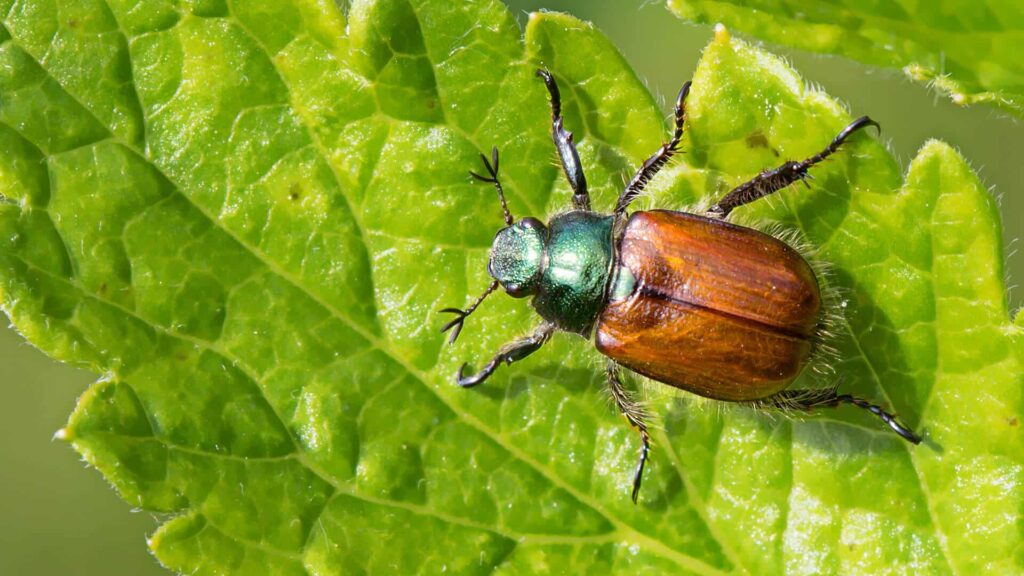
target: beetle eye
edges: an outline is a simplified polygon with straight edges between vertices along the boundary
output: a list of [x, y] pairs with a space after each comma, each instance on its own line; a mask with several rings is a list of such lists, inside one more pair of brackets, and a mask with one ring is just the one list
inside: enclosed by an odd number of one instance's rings
[[525, 285], [521, 283], [509, 283], [502, 286], [508, 295], [514, 298], [521, 298], [530, 295], [533, 291], [529, 289], [529, 285]]
[[545, 231], [546, 229], [545, 225], [538, 220], [532, 217], [525, 217], [520, 220], [517, 224], [518, 226], [529, 229], [539, 231]]

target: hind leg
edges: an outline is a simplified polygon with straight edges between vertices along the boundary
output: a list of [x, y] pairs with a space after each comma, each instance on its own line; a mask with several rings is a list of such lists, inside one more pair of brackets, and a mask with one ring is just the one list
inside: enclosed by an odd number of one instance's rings
[[895, 415], [864, 399], [847, 394], [837, 394], [837, 389], [835, 387], [827, 389], [784, 390], [772, 396], [751, 403], [756, 407], [785, 410], [798, 410], [809, 412], [817, 408], [835, 408], [842, 404], [850, 404], [870, 412], [884, 422], [897, 434], [904, 439], [914, 444], [918, 444], [922, 441], [921, 437], [900, 422]]
[[606, 378], [609, 390], [616, 405], [627, 421], [637, 432], [640, 436], [642, 444], [638, 463], [635, 470], [631, 498], [636, 504], [641, 485], [644, 468], [648, 458], [650, 447], [650, 438], [646, 422], [648, 415], [641, 405], [634, 400], [625, 389], [621, 381], [619, 365], [613, 361], [609, 361], [606, 365]]
[[807, 177], [809, 169], [835, 153], [851, 134], [868, 126], [880, 127], [877, 123], [866, 116], [862, 116], [851, 123], [840, 132], [825, 149], [811, 157], [799, 162], [789, 161], [774, 169], [764, 171], [748, 181], [736, 187], [709, 209], [706, 215], [715, 218], [724, 219], [736, 208], [778, 191], [798, 181], [802, 181]]

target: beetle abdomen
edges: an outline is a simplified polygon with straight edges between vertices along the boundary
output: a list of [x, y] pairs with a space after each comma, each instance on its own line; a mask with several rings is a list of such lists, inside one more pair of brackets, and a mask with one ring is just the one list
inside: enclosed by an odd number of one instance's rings
[[637, 212], [629, 220], [620, 238], [617, 279], [597, 324], [596, 345], [601, 352], [633, 370], [668, 384], [711, 398], [734, 401], [753, 400], [774, 394], [795, 379], [809, 356], [821, 306], [819, 287], [810, 267], [797, 252], [779, 240], [757, 231], [689, 214], [666, 211]]

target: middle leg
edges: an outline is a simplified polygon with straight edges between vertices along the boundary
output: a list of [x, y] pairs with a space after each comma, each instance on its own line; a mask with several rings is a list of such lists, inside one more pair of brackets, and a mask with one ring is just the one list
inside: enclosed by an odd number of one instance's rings
[[635, 429], [640, 436], [642, 443], [639, 460], [635, 470], [631, 498], [635, 505], [637, 502], [645, 465], [647, 461], [650, 449], [650, 439], [646, 421], [648, 416], [642, 405], [635, 401], [624, 388], [621, 381], [619, 365], [613, 361], [609, 360], [606, 365], [606, 378], [609, 389], [616, 406], [626, 419], [629, 424]]

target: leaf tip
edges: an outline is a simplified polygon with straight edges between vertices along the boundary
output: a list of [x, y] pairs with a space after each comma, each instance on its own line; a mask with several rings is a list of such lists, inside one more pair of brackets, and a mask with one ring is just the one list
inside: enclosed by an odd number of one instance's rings
[[929, 73], [927, 68], [916, 63], [912, 63], [903, 67], [903, 70], [906, 75], [913, 80], [921, 82], [930, 80], [932, 76]]
[[[961, 153], [955, 148], [945, 141], [933, 138], [928, 140], [922, 145], [917, 154], [910, 164], [907, 177], [909, 181], [914, 179], [914, 175], [925, 174], [930, 167], [940, 172], [936, 172], [958, 183], [958, 189], [964, 192], [967, 185], [975, 193], [991, 200], [991, 196], [981, 183], [976, 173]], [[996, 209], [993, 203], [991, 209]]]
[[714, 30], [714, 38], [716, 42], [728, 43], [731, 37], [729, 31], [723, 23], [716, 23]]
[[927, 140], [919, 150], [915, 160], [920, 159], [922, 162], [931, 160], [948, 161], [953, 162], [958, 164], [965, 161], [959, 153], [950, 145], [942, 140], [933, 138]]
[[52, 436], [52, 440], [61, 441], [66, 441], [70, 439], [69, 436], [70, 436], [69, 431], [65, 428], [61, 428], [56, 431]]

